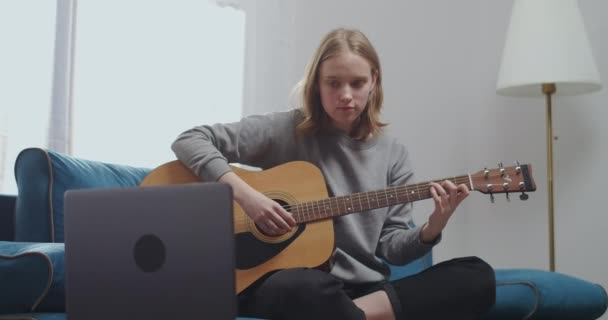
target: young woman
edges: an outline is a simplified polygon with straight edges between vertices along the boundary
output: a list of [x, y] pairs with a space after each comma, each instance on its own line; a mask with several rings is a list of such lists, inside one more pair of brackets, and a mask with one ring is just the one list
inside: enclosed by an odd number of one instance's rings
[[[315, 164], [323, 173], [331, 197], [413, 183], [414, 175], [407, 149], [395, 139], [386, 135], [379, 117], [383, 102], [382, 75], [378, 54], [364, 34], [356, 30], [336, 29], [325, 36], [309, 64], [300, 86], [302, 106], [295, 110], [247, 117], [236, 123], [198, 126], [181, 134], [171, 146], [177, 158], [206, 181], [217, 181], [230, 184], [233, 188], [235, 200], [262, 231], [270, 235], [281, 235], [296, 226], [292, 215], [277, 203], [251, 187], [232, 172], [227, 163], [235, 162], [267, 169], [290, 161], [303, 160]], [[278, 271], [265, 276], [240, 294], [239, 315], [271, 319], [475, 319], [494, 305], [495, 284], [493, 269], [477, 257], [460, 258], [437, 264], [417, 275], [389, 282], [389, 269], [386, 263], [403, 265], [427, 253], [440, 240], [442, 231], [457, 207], [470, 193], [466, 186], [446, 181], [428, 185], [436, 207], [422, 226], [412, 227], [412, 204], [396, 205], [367, 212], [355, 213], [334, 219], [335, 247], [330, 273], [315, 269], [297, 268]]]

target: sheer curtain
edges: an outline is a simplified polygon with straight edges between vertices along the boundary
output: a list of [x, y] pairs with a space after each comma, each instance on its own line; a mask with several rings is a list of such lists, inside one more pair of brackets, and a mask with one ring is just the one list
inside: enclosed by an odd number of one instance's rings
[[16, 155], [23, 149], [29, 147], [48, 147], [48, 139], [50, 103], [52, 94], [53, 60], [57, 6], [57, 1], [21, 0], [0, 1], [0, 38], [2, 42], [2, 50], [0, 50], [0, 175], [0, 193], [16, 194], [16, 185], [13, 172]]
[[246, 29], [246, 46], [244, 82], [244, 97], [243, 114], [247, 115], [264, 113], [285, 110], [290, 108], [290, 93], [303, 72], [303, 67], [294, 69], [294, 62], [298, 53], [294, 49], [294, 42], [303, 40], [294, 36], [296, 0], [267, 0], [261, 1], [239, 0], [215, 0], [220, 4], [229, 5], [241, 8], [247, 14]]
[[136, 166], [155, 167], [174, 158], [169, 146], [179, 133], [195, 125], [235, 121], [241, 118], [242, 104], [245, 32], [245, 12], [229, 6], [219, 6], [214, 2], [195, 0], [161, 1], [139, 0], [107, 0], [101, 1], [79, 0], [77, 12], [73, 91], [72, 138], [72, 154], [78, 157]]

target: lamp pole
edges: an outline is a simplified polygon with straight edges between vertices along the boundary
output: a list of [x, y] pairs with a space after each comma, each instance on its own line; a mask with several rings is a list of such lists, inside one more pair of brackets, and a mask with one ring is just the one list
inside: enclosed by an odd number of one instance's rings
[[542, 91], [546, 98], [546, 119], [547, 141], [547, 177], [548, 183], [547, 187], [548, 193], [548, 206], [549, 238], [549, 249], [550, 271], [555, 271], [555, 250], [554, 227], [554, 211], [553, 188], [553, 144], [552, 121], [552, 112], [551, 97], [556, 91], [556, 87], [554, 83], [544, 83], [542, 86]]

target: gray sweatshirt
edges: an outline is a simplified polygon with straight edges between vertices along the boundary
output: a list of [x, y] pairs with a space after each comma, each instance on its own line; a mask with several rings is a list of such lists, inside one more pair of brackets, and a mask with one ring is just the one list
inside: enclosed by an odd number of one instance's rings
[[[407, 149], [395, 139], [381, 133], [367, 141], [357, 141], [337, 129], [328, 129], [313, 136], [301, 136], [296, 138], [295, 127], [301, 120], [300, 110], [290, 111], [245, 117], [240, 122], [196, 127], [181, 134], [171, 146], [177, 158], [206, 181], [216, 181], [224, 174], [232, 170], [227, 163], [238, 163], [267, 169], [291, 161], [301, 160], [310, 162], [317, 166], [323, 174], [330, 196], [348, 195], [359, 192], [380, 190], [388, 187], [413, 183], [414, 177]], [[414, 227], [412, 220], [412, 204], [408, 203], [334, 218], [335, 246], [331, 273], [346, 282], [360, 284], [385, 281], [391, 272], [385, 262], [397, 265], [403, 265], [425, 254], [439, 241], [439, 237], [431, 244], [422, 243], [420, 239], [420, 227]]]

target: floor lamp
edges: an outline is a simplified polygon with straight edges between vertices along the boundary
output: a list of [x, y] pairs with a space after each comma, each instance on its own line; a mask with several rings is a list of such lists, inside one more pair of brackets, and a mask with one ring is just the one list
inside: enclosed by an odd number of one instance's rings
[[602, 87], [578, 5], [577, 0], [515, 0], [513, 6], [505, 44], [497, 84], [497, 93], [501, 95], [529, 97], [544, 96], [546, 100], [547, 159], [549, 239], [549, 265], [551, 271], [555, 271], [555, 255], [553, 189], [553, 143], [551, 101], [552, 96], [583, 94], [598, 90]]

